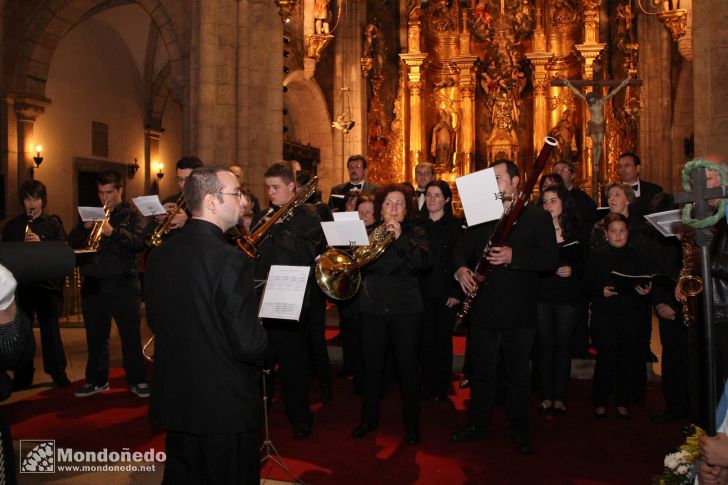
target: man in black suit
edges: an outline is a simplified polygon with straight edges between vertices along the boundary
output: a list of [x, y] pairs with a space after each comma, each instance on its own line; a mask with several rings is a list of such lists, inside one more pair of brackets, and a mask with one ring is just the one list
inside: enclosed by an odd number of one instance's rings
[[352, 155], [347, 162], [347, 168], [350, 180], [349, 182], [337, 185], [332, 188], [328, 202], [333, 212], [348, 210], [346, 208], [347, 199], [355, 193], [373, 194], [379, 186], [366, 181], [367, 167], [367, 160], [361, 155]]
[[417, 188], [415, 192], [415, 196], [417, 200], [418, 211], [422, 211], [425, 204], [425, 190], [427, 186], [435, 177], [435, 173], [434, 164], [427, 162], [420, 162], [415, 167], [415, 180], [417, 184]]
[[[651, 202], [655, 195], [663, 191], [661, 186], [640, 179], [641, 163], [639, 156], [631, 152], [625, 152], [620, 155], [617, 164], [617, 173], [622, 182], [631, 187], [634, 191], [636, 199], [630, 205], [630, 212], [640, 217], [649, 213], [649, 207]], [[604, 193], [602, 196], [602, 205], [606, 206], [606, 197]]]
[[578, 211], [582, 228], [588, 235], [594, 222], [595, 214], [597, 206], [596, 202], [585, 192], [574, 186], [575, 166], [573, 162], [568, 160], [561, 160], [554, 163], [553, 172], [559, 174], [564, 182], [564, 184]]
[[[307, 365], [305, 351], [305, 329], [303, 323], [277, 319], [264, 319], [264, 325], [267, 331], [269, 340], [269, 348], [265, 367], [272, 370], [277, 362], [281, 386], [281, 393], [288, 418], [293, 427], [295, 437], [300, 438], [310, 437], [313, 417], [308, 406]], [[323, 234], [318, 213], [312, 205], [304, 203], [295, 209], [292, 216], [286, 220], [278, 219], [277, 223], [271, 226], [266, 237], [258, 247], [260, 257], [255, 263], [254, 273], [257, 280], [266, 280], [272, 265], [312, 266], [317, 255], [323, 238]], [[296, 187], [294, 173], [288, 163], [274, 163], [264, 173], [267, 194], [272, 204], [272, 209], [277, 209], [291, 201], [296, 195]], [[307, 315], [309, 298], [305, 299], [301, 315]]]
[[261, 422], [261, 402], [258, 392], [258, 367], [266, 351], [267, 337], [256, 316], [257, 304], [250, 261], [244, 254], [226, 243], [224, 232], [236, 224], [245, 203], [235, 176], [224, 167], [202, 167], [189, 174], [184, 190], [187, 205], [192, 215], [184, 231], [153, 252], [148, 260], [145, 290], [148, 321], [155, 333], [154, 380], [149, 411], [149, 420], [167, 431], [166, 446], [167, 457], [163, 483], [221, 483], [254, 484], [259, 483], [258, 432]]
[[[555, 269], [558, 263], [558, 253], [554, 227], [549, 215], [539, 207], [526, 205], [505, 246], [493, 248], [487, 257], [492, 269], [484, 286], [480, 289], [470, 310], [469, 354], [472, 369], [470, 377], [471, 395], [468, 425], [452, 434], [451, 441], [458, 442], [469, 441], [487, 431], [496, 396], [497, 373], [496, 368], [501, 354], [506, 376], [506, 406], [509, 423], [509, 433], [518, 451], [525, 454], [533, 453], [528, 428], [530, 395], [530, 354], [536, 334], [536, 305], [538, 289], [538, 273]], [[455, 276], [465, 293], [474, 292], [476, 285], [473, 269], [498, 224], [494, 221], [470, 228], [458, 244], [453, 254], [453, 263], [456, 270]], [[506, 195], [514, 194], [520, 180], [518, 167], [511, 160], [498, 160], [492, 163], [500, 190]]]

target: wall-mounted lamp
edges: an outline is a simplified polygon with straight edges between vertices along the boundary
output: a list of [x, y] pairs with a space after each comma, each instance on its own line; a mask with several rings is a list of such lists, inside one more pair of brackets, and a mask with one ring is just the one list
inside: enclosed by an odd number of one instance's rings
[[42, 146], [38, 144], [35, 148], [36, 152], [36, 156], [32, 158], [35, 164], [35, 167], [31, 167], [30, 171], [31, 179], [34, 177], [34, 173], [36, 169], [38, 169], [43, 161], [42, 152]]
[[163, 163], [159, 162], [156, 163], [157, 171], [156, 176], [158, 180], [160, 180], [164, 177], [164, 173], [163, 170], [164, 166]]
[[129, 179], [133, 178], [140, 167], [137, 162], [137, 158], [134, 158], [134, 159], [133, 163], [131, 163], [127, 164], [128, 176]]

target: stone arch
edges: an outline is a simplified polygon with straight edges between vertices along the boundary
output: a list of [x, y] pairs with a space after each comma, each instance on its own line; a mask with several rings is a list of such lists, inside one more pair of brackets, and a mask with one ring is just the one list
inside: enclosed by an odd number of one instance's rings
[[148, 122], [151, 128], [156, 129], [161, 129], [162, 121], [166, 104], [171, 94], [171, 91], [167, 82], [171, 72], [170, 64], [168, 62], [155, 77], [152, 83], [149, 103], [147, 110]]
[[306, 79], [303, 70], [297, 70], [289, 74], [284, 81], [284, 86], [288, 86], [288, 90], [284, 97], [284, 108], [288, 110], [289, 118], [293, 122], [292, 132], [296, 134], [299, 142], [320, 148], [321, 162], [318, 168], [319, 188], [326, 197], [335, 183], [334, 156], [331, 120], [324, 96], [318, 83], [313, 79]]
[[181, 86], [182, 74], [182, 53], [177, 33], [163, 0], [70, 0], [58, 9], [54, 3], [48, 2], [42, 6], [31, 11], [28, 25], [18, 21], [19, 29], [27, 26], [24, 33], [14, 37], [21, 39], [18, 45], [6, 45], [6, 56], [15, 51], [15, 58], [6, 58], [6, 66], [9, 65], [10, 80], [9, 87], [12, 92], [45, 99], [45, 90], [51, 59], [55, 50], [66, 33], [85, 19], [104, 10], [126, 4], [136, 4], [148, 14], [158, 29], [168, 52], [175, 90]]

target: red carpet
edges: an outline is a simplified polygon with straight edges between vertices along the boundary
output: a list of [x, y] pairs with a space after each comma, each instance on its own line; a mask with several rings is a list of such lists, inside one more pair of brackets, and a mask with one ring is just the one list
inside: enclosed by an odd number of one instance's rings
[[[358, 422], [360, 402], [350, 391], [350, 383], [336, 378], [334, 402], [323, 405], [314, 402], [315, 425], [312, 437], [304, 440], [294, 440], [279, 400], [274, 401], [271, 412], [271, 439], [286, 463], [301, 479], [310, 484], [354, 484], [385, 483], [408, 484], [504, 483], [525, 484], [535, 483], [560, 484], [647, 484], [661, 470], [663, 456], [681, 442], [680, 428], [684, 423], [669, 425], [651, 425], [648, 415], [662, 408], [658, 383], [649, 383], [646, 407], [633, 407], [631, 422], [616, 421], [612, 416], [603, 424], [594, 420], [589, 400], [590, 382], [573, 380], [570, 387], [569, 415], [562, 417], [544, 417], [533, 413], [532, 432], [536, 453], [532, 456], [520, 456], [513, 450], [507, 437], [504, 410], [497, 407], [489, 435], [474, 442], [460, 445], [449, 443], [449, 433], [465, 423], [464, 405], [468, 392], [460, 390], [449, 404], [423, 403], [421, 419], [422, 443], [414, 448], [404, 442], [397, 388], [391, 388], [383, 404], [379, 430], [361, 440], [353, 440], [348, 435]], [[72, 393], [81, 383], [64, 390], [51, 389], [31, 398], [5, 406], [15, 439], [55, 439], [58, 446], [89, 450], [130, 448], [134, 450], [163, 449], [163, 434], [149, 425], [146, 419], [146, 402], [128, 393], [120, 369], [114, 369], [111, 380], [112, 392], [83, 399], [75, 398]], [[277, 466], [267, 465], [261, 473], [272, 478], [289, 479]], [[319, 395], [314, 384], [311, 395], [312, 401]]]

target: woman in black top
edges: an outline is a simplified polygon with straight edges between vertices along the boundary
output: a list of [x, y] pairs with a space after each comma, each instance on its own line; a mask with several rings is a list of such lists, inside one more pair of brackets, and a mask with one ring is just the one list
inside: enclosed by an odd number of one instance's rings
[[539, 413], [547, 412], [562, 415], [566, 413], [565, 402], [571, 367], [571, 345], [580, 310], [579, 303], [579, 279], [582, 273], [585, 260], [585, 240], [580, 236], [578, 214], [563, 185], [551, 185], [544, 188], [540, 198], [541, 206], [551, 215], [559, 250], [559, 265], [555, 271], [540, 276], [539, 287], [537, 332], [540, 378], [540, 392], [542, 401], [538, 408]]
[[425, 204], [422, 210], [422, 225], [425, 229], [428, 237], [432, 266], [422, 274], [420, 282], [424, 306], [422, 317], [423, 333], [421, 360], [423, 383], [423, 397], [440, 401], [444, 400], [451, 385], [452, 361], [452, 333], [455, 313], [454, 308], [461, 301], [461, 292], [451, 270], [451, 257], [453, 249], [462, 234], [462, 221], [452, 215], [452, 193], [448, 184], [441, 180], [434, 180], [427, 185], [425, 191]]
[[418, 273], [429, 266], [429, 251], [425, 230], [411, 223], [416, 210], [413, 199], [407, 195], [407, 191], [402, 185], [389, 185], [380, 189], [375, 195], [375, 213], [394, 238], [382, 255], [363, 269], [363, 279], [358, 296], [362, 325], [361, 329], [364, 385], [361, 423], [352, 433], [352, 437], [361, 438], [377, 427], [380, 407], [380, 386], [388, 345], [391, 349], [400, 382], [406, 438], [409, 444], [417, 444], [420, 439], [418, 428], [419, 402], [419, 352], [421, 333], [421, 314], [423, 306], [418, 283]]

